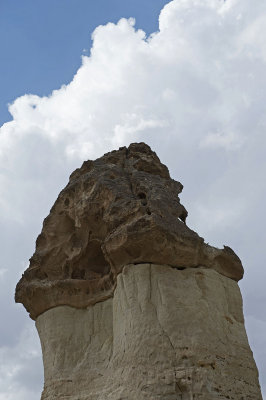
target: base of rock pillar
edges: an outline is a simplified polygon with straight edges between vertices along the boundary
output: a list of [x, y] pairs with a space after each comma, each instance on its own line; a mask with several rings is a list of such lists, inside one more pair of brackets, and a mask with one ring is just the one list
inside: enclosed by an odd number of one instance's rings
[[244, 326], [241, 295], [237, 283], [213, 270], [202, 267], [180, 270], [164, 265], [141, 264], [125, 266], [117, 278], [117, 285], [113, 298], [104, 301], [84, 309], [77, 309], [67, 306], [58, 306], [43, 313], [37, 318], [36, 323], [42, 346], [45, 376], [45, 382], [42, 400], [188, 400], [196, 399], [209, 400], [240, 399], [258, 400], [262, 399], [258, 380], [258, 374], [248, 342]]

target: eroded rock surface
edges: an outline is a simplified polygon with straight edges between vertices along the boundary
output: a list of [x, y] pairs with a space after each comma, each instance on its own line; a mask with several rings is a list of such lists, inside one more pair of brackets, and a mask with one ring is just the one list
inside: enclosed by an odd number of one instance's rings
[[94, 161], [85, 161], [81, 168], [73, 172], [66, 188], [62, 191], [44, 222], [42, 231], [36, 242], [36, 250], [30, 261], [30, 266], [25, 272], [16, 289], [16, 301], [23, 303], [33, 319], [49, 309], [61, 305], [67, 305], [77, 308], [83, 308], [112, 297], [115, 289], [118, 275], [127, 264], [151, 263], [181, 268], [191, 268], [202, 266], [217, 271], [222, 275], [237, 281], [243, 277], [243, 267], [235, 253], [228, 246], [221, 250], [205, 244], [203, 239], [186, 225], [187, 210], [180, 203], [179, 196], [183, 187], [181, 183], [171, 179], [167, 167], [161, 163], [156, 154], [145, 143], [134, 143], [129, 146], [113, 151]]
[[237, 283], [233, 280], [220, 274], [212, 268], [201, 267], [181, 270], [164, 265], [140, 264], [125, 266], [117, 278], [117, 285], [112, 298], [84, 309], [78, 309], [67, 306], [56, 307], [44, 313], [37, 318], [36, 323], [42, 344], [45, 375], [45, 383], [42, 400], [66, 399], [77, 400], [174, 400], [262, 400], [258, 379], [257, 369], [249, 346], [244, 326], [241, 295]]
[[248, 342], [244, 325], [241, 296], [237, 282], [244, 275], [241, 261], [230, 248], [218, 249], [205, 244], [203, 239], [186, 225], [187, 211], [178, 199], [183, 185], [171, 179], [167, 167], [162, 164], [155, 153], [144, 143], [136, 143], [107, 154], [94, 161], [87, 161], [71, 175], [68, 185], [60, 194], [44, 223], [42, 231], [36, 242], [36, 250], [16, 290], [16, 301], [23, 303], [36, 323], [42, 345], [45, 381], [42, 400], [222, 400], [262, 400], [258, 378], [258, 373]]

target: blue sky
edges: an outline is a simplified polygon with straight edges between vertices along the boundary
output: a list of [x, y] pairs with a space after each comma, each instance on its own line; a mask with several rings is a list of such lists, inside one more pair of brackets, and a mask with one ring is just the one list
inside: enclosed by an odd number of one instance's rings
[[90, 35], [97, 26], [109, 22], [116, 22], [122, 17], [128, 18], [134, 16], [136, 20], [136, 26], [143, 28], [147, 34], [158, 30], [158, 18], [161, 8], [166, 4], [168, 0], [136, 0], [132, 1], [110, 0], [99, 0], [95, 1], [85, 0], [0, 0], [0, 47], [1, 51], [0, 74], [1, 78], [0, 109], [0, 124], [12, 119], [7, 109], [7, 104], [15, 100], [15, 98], [26, 93], [33, 93], [41, 96], [47, 95], [53, 90], [71, 81], [74, 74], [80, 65], [80, 56], [86, 49], [89, 53], [91, 44]]
[[259, 369], [262, 388], [266, 394], [266, 313], [265, 270], [266, 123], [266, 3], [258, 0], [174, 0], [170, 2], [158, 0], [115, 1], [63, 0], [0, 0], [0, 126], [0, 176], [0, 242], [2, 246], [0, 264], [0, 311], [5, 320], [0, 331], [0, 400], [34, 400], [40, 397], [43, 380], [40, 346], [33, 322], [22, 306], [14, 303], [14, 288], [34, 251], [35, 240], [41, 229], [43, 221], [72, 171], [88, 159], [94, 159], [109, 151], [136, 141], [146, 141], [169, 168], [172, 177], [185, 185], [180, 200], [189, 212], [187, 223], [211, 244], [220, 248], [225, 244], [234, 249], [244, 263], [245, 275], [240, 285], [244, 303], [244, 312], [248, 336]]

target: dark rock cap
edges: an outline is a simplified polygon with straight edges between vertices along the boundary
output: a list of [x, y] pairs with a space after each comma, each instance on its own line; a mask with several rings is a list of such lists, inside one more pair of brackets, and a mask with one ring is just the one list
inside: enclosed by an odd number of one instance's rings
[[68, 305], [82, 309], [112, 296], [116, 283], [116, 277], [125, 265], [143, 263], [164, 264], [181, 269], [202, 266], [213, 269], [226, 276], [237, 281], [243, 277], [243, 267], [237, 255], [228, 246], [221, 250], [205, 244], [203, 239], [186, 225], [187, 210], [180, 204], [179, 195], [183, 188], [182, 184], [170, 178], [168, 168], [162, 164], [156, 154], [144, 143], [133, 143], [128, 148], [124, 147], [106, 154], [95, 161], [87, 161], [71, 174], [68, 185], [62, 190], [44, 223], [42, 231], [36, 242], [36, 250], [30, 261], [30, 265], [17, 285], [15, 300], [23, 304], [33, 319], [48, 309], [60, 305]]

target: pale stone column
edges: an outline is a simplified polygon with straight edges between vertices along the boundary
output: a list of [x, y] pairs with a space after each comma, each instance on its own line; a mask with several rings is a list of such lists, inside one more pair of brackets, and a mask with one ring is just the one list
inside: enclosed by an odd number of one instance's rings
[[113, 298], [93, 305], [83, 310], [65, 306], [56, 307], [45, 312], [37, 318], [36, 323], [42, 344], [45, 374], [45, 385], [42, 400], [64, 399], [79, 400], [191, 400], [195, 399], [214, 400], [228, 399], [241, 400], [262, 400], [259, 386], [257, 369], [248, 342], [244, 325], [241, 295], [237, 283], [213, 270], [202, 267], [181, 270], [164, 265], [140, 264], [126, 266], [117, 278], [117, 285]]

